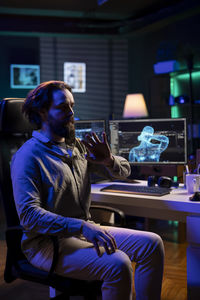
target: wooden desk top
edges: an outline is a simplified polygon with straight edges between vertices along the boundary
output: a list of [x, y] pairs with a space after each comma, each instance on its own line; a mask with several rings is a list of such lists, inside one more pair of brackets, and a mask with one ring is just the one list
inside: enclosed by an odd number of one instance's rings
[[[187, 191], [182, 184], [179, 188], [172, 188], [172, 191], [168, 194], [160, 197], [151, 195], [147, 195], [131, 194], [121, 193], [103, 192], [99, 190], [108, 185], [112, 184], [112, 182], [103, 182], [96, 184], [92, 184], [91, 195], [91, 200], [93, 204], [97, 203], [101, 203], [105, 205], [109, 205], [120, 208], [127, 214], [154, 218], [175, 220], [184, 221], [187, 215], [200, 215], [200, 202], [193, 202], [189, 200], [190, 195], [187, 192]], [[145, 185], [148, 183], [145, 181], [139, 181], [138, 185]], [[128, 183], [121, 183], [121, 182], [117, 184], [130, 184]], [[118, 182], [113, 182], [116, 184]]]

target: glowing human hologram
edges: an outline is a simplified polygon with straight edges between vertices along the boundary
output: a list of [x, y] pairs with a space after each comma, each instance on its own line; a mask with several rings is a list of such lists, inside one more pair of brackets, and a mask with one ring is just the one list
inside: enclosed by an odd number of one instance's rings
[[154, 162], [159, 162], [161, 153], [168, 147], [169, 143], [169, 138], [163, 135], [154, 134], [154, 128], [150, 126], [145, 126], [142, 131], [138, 138], [137, 138], [140, 143], [138, 146], [132, 148], [129, 153], [129, 162], [136, 162], [134, 161], [141, 162]]

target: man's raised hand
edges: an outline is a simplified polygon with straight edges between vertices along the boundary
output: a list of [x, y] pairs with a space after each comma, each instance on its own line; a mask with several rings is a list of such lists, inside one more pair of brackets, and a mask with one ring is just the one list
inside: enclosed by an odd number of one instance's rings
[[90, 135], [86, 135], [86, 139], [81, 142], [85, 145], [85, 146], [89, 152], [90, 155], [89, 155], [85, 158], [89, 161], [94, 162], [92, 163], [102, 164], [109, 167], [112, 167], [114, 160], [111, 153], [110, 148], [108, 144], [106, 133], [104, 132], [102, 135], [102, 142], [95, 133], [93, 133]]

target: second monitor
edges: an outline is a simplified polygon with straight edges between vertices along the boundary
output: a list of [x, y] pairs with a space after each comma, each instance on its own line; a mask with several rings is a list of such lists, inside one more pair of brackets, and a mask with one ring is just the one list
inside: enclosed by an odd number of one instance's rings
[[80, 140], [84, 139], [87, 134], [92, 134], [90, 133], [95, 132], [100, 139], [102, 139], [102, 134], [105, 130], [105, 120], [77, 120], [76, 122], [75, 120], [75, 125], [76, 137], [80, 139]]

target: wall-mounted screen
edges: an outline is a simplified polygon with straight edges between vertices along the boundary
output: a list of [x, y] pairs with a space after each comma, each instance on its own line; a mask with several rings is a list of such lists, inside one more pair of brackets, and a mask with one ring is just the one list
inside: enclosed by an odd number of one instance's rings
[[64, 82], [65, 82], [71, 86], [73, 92], [82, 93], [86, 92], [86, 64], [84, 63], [69, 62], [65, 62], [64, 65]]
[[113, 120], [109, 121], [111, 153], [124, 157], [132, 164], [136, 164], [140, 165], [147, 164], [187, 164], [187, 142], [186, 121], [185, 117], [180, 119], [149, 119], [127, 120]]
[[27, 65], [15, 64], [11, 64], [10, 69], [10, 87], [14, 89], [32, 89], [36, 87], [36, 86], [40, 84], [40, 66], [38, 65]]

